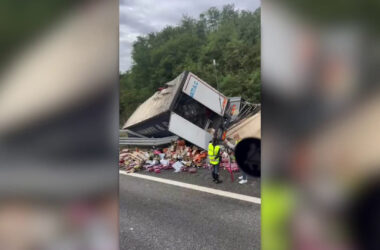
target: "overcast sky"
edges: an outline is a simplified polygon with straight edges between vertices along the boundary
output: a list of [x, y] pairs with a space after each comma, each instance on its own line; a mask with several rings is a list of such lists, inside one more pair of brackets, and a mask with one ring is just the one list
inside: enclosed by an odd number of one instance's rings
[[129, 69], [132, 64], [131, 52], [133, 43], [137, 37], [153, 32], [159, 31], [166, 26], [179, 24], [183, 15], [192, 16], [190, 17], [198, 18], [200, 13], [204, 12], [211, 7], [215, 7], [220, 8], [224, 5], [229, 4], [234, 4], [236, 9], [241, 9], [253, 11], [260, 6], [260, 0], [120, 0], [120, 71], [123, 72]]

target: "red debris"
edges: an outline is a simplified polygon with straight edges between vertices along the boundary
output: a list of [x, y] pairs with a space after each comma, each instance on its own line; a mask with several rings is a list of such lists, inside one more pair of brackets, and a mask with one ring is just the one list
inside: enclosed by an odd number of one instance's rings
[[193, 167], [194, 168], [190, 168], [189, 171], [189, 173], [196, 173], [197, 171], [197, 169]]

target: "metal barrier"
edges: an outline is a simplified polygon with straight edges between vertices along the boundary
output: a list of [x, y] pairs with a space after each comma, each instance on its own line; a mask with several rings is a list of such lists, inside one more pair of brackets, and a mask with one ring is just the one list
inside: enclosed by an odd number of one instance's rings
[[132, 137], [134, 138], [128, 137], [120, 137], [119, 140], [119, 145], [136, 146], [158, 146], [172, 143], [174, 141], [178, 140], [179, 137], [177, 136], [169, 136], [171, 137], [157, 138], [140, 138]]

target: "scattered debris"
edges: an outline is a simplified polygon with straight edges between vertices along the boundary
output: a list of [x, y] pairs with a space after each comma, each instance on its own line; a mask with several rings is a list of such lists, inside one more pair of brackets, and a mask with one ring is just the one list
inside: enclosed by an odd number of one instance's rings
[[175, 170], [174, 172], [180, 172], [183, 166], [184, 165], [180, 162], [179, 161], [175, 162], [172, 166]]
[[193, 167], [189, 169], [189, 173], [196, 173], [197, 172], [197, 168]]
[[[157, 148], [144, 150], [140, 149], [130, 150], [132, 149], [121, 149], [119, 156], [119, 167], [128, 173], [132, 173], [140, 171], [144, 171], [153, 172], [157, 174], [164, 170], [172, 170], [176, 173], [180, 172], [197, 173], [197, 168], [209, 168], [207, 157], [207, 152], [195, 146], [188, 146], [184, 140], [179, 140], [172, 143], [169, 147], [160, 149]], [[237, 165], [227, 153], [223, 153], [221, 161], [221, 169], [222, 169], [234, 172], [240, 171]]]

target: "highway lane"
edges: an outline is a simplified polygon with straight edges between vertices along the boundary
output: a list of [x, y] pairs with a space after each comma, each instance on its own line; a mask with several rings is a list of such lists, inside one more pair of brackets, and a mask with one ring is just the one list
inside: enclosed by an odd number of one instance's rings
[[260, 205], [248, 202], [166, 184], [124, 175], [119, 176], [120, 185], [120, 249], [216, 249], [221, 250], [226, 249], [260, 249]]

